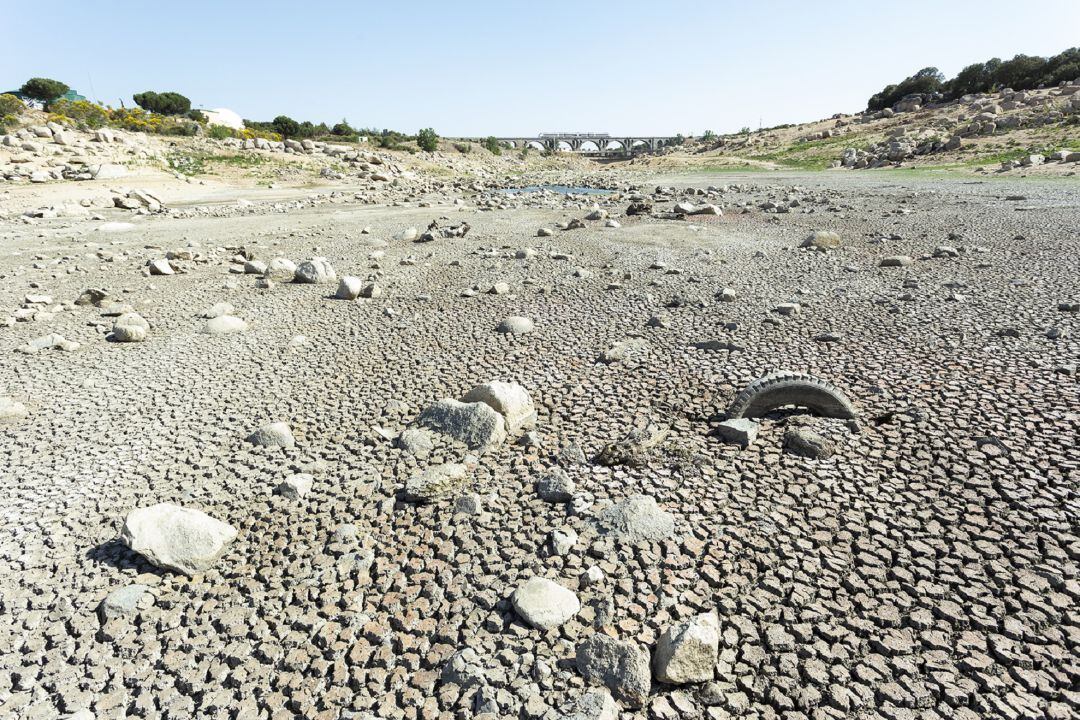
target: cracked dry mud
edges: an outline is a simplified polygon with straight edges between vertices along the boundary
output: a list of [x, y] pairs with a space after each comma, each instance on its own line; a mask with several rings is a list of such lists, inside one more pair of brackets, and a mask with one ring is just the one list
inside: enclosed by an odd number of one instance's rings
[[[32, 293], [70, 304], [87, 288], [104, 288], [151, 325], [142, 343], [109, 342], [113, 319], [94, 306], [73, 306], [1, 330], [0, 391], [27, 409], [0, 426], [0, 717], [51, 718], [86, 710], [95, 718], [558, 718], [592, 687], [575, 666], [576, 647], [597, 632], [652, 650], [669, 627], [715, 611], [720, 624], [713, 680], [673, 687], [654, 680], [643, 708], [619, 707], [623, 718], [1071, 718], [1080, 712], [1077, 443], [1080, 430], [1075, 312], [1065, 309], [1080, 298], [1080, 223], [1075, 184], [799, 178], [800, 188], [743, 180], [703, 201], [723, 206], [724, 217], [625, 217], [631, 193], [598, 200], [621, 224], [537, 235], [538, 228], [587, 215], [588, 208], [530, 206], [476, 213], [453, 207], [373, 207], [335, 201], [285, 213], [158, 216], [125, 233], [103, 234], [88, 219], [0, 226], [0, 304], [10, 314]], [[517, 381], [531, 393], [539, 417], [530, 443], [510, 439], [480, 455], [436, 436], [426, 458], [407, 453], [393, 441], [428, 405], [492, 380]], [[195, 508], [237, 528], [238, 536], [208, 571], [191, 578], [156, 568], [118, 540], [127, 513], [160, 502]], [[754, 378], [781, 369], [810, 373], [841, 387], [859, 411], [859, 423], [773, 414], [745, 450], [714, 432], [735, 394]], [[256, 285], [256, 276], [228, 273], [240, 247], [261, 260], [327, 258], [337, 274], [379, 283], [381, 298], [333, 300], [338, 283]], [[596, 532], [594, 520], [606, 505], [641, 493], [675, 518], [673, 536], [631, 545]], [[510, 595], [535, 575], [576, 592], [581, 610], [550, 631], [533, 628], [514, 612]], [[459, 498], [417, 505], [401, 497], [407, 479], [438, 464], [466, 462], [471, 483]], [[639, 462], [609, 466], [592, 461], [605, 446], [652, 426], [668, 432]], [[471, 224], [468, 236], [415, 244], [394, 237], [443, 216]], [[785, 432], [808, 428], [832, 445], [831, 457], [813, 460], [783, 450]], [[204, 310], [224, 301], [249, 329], [224, 335], [204, 334]], [[558, 466], [569, 476], [570, 503], [541, 499], [535, 483]], [[176, 275], [143, 276], [144, 263], [191, 246], [202, 262], [181, 260]], [[257, 447], [247, 437], [272, 422], [289, 424], [293, 447]], [[12, 350], [51, 332], [81, 345], [71, 352]], [[826, 253], [797, 248], [813, 229], [837, 231], [842, 247]], [[610, 717], [610, 697], [583, 698], [574, 717]], [[535, 321], [528, 334], [497, 332], [514, 315]], [[313, 478], [303, 495], [276, 490], [298, 473]], [[615, 362], [600, 361], [606, 349], [642, 338]], [[801, 203], [785, 215], [759, 209], [794, 197]], [[907, 267], [878, 267], [883, 257], [912, 256]], [[649, 197], [659, 211], [684, 197]]]

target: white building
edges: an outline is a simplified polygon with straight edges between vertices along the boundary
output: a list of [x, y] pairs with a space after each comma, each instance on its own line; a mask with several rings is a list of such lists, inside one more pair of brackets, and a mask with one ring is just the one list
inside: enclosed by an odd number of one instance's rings
[[242, 118], [235, 112], [229, 109], [223, 108], [210, 110], [202, 108], [201, 112], [207, 116], [209, 125], [220, 125], [239, 130], [243, 130], [245, 126]]

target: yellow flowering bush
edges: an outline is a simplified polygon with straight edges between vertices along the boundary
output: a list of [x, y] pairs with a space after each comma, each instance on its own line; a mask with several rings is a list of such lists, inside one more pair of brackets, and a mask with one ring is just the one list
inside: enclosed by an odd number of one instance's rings
[[86, 100], [70, 101], [63, 98], [50, 103], [50, 120], [64, 124], [77, 126], [83, 129], [96, 129], [104, 126], [109, 122], [110, 114], [108, 109]]

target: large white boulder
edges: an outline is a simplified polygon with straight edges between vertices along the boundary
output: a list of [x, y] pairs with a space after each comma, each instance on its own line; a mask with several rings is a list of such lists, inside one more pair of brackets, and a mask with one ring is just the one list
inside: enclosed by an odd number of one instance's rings
[[230, 525], [215, 519], [200, 511], [165, 503], [161, 503], [150, 507], [137, 509], [131, 512], [126, 519], [121, 534], [122, 541], [154, 565], [191, 576], [205, 571], [211, 567], [223, 553], [226, 547], [237, 535], [237, 530]]

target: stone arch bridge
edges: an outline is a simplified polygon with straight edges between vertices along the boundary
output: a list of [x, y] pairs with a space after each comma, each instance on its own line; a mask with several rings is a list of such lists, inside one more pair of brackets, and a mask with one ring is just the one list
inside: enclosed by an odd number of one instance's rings
[[646, 152], [655, 152], [666, 146], [678, 144], [678, 138], [658, 136], [613, 136], [606, 133], [544, 133], [534, 137], [501, 137], [496, 140], [514, 149], [529, 147], [543, 151], [567, 151], [585, 154], [603, 155], [608, 154], [636, 154]]

